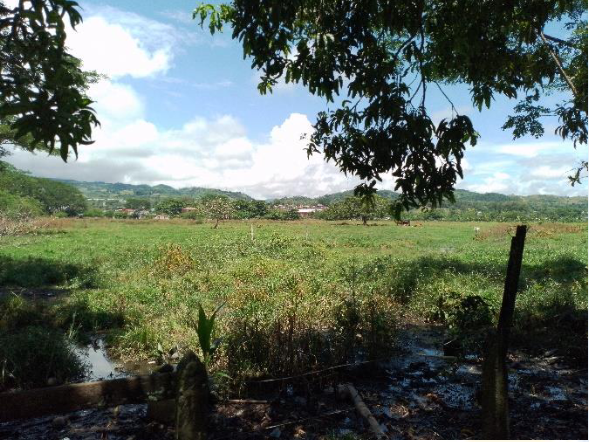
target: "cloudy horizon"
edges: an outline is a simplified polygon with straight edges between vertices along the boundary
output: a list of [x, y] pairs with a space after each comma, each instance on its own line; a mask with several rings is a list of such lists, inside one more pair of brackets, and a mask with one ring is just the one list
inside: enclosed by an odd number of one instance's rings
[[[106, 75], [88, 90], [102, 125], [93, 132], [94, 145], [80, 147], [79, 158], [65, 164], [58, 158], [16, 150], [4, 159], [16, 167], [41, 177], [134, 184], [165, 184], [175, 188], [204, 187], [243, 192], [260, 199], [299, 195], [313, 197], [351, 189], [360, 182], [357, 178], [344, 176], [333, 163], [326, 163], [318, 153], [307, 159], [303, 134], [310, 135], [316, 113], [326, 107], [325, 102], [309, 94], [302, 86], [280, 84], [270, 96], [260, 96], [255, 86], [256, 74], [242, 58], [240, 46], [225, 34], [211, 36], [190, 19], [193, 3], [184, 0], [174, 3], [174, 10], [165, 1], [138, 5], [127, 1], [82, 3], [84, 22], [67, 37], [71, 53], [83, 59], [84, 68]], [[494, 192], [519, 195], [544, 194], [575, 196], [587, 194], [587, 183], [571, 187], [567, 178], [581, 159], [587, 159], [587, 145], [574, 149], [571, 143], [553, 135], [554, 127], [546, 127], [546, 136], [537, 140], [530, 137], [512, 141], [510, 134], [499, 129], [515, 102], [497, 99], [491, 110], [483, 113], [473, 110], [468, 92], [459, 88], [449, 87], [458, 109], [472, 118], [482, 137], [477, 146], [466, 151], [464, 165], [465, 177], [456, 187], [481, 193]], [[446, 101], [433, 92], [428, 104], [434, 120], [440, 120], [451, 112]], [[389, 175], [377, 187], [393, 191], [395, 182]]]

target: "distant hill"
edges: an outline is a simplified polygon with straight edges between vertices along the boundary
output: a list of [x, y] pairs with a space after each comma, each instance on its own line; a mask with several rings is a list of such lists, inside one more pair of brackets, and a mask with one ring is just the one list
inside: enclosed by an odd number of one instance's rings
[[[456, 204], [444, 203], [443, 207], [424, 215], [418, 211], [412, 211], [408, 214], [411, 218], [476, 220], [481, 219], [496, 220], [529, 219], [576, 220], [580, 221], [587, 220], [587, 211], [588, 201], [587, 197], [566, 197], [547, 195], [520, 196], [495, 193], [478, 193], [460, 189], [455, 192]], [[168, 198], [184, 198], [197, 199], [206, 195], [220, 195], [235, 200], [250, 201], [254, 199], [245, 193], [198, 187], [176, 189], [166, 185], [136, 185], [119, 183], [89, 182], [70, 180], [57, 180], [75, 187], [94, 205], [100, 207], [122, 207], [127, 198], [148, 198], [154, 202]], [[296, 196], [267, 200], [267, 204], [292, 206], [321, 204], [328, 206], [353, 195], [353, 189], [314, 198], [303, 196]], [[399, 194], [389, 190], [379, 190], [377, 195], [394, 200]]]
[[473, 220], [477, 219], [496, 220], [539, 220], [543, 219], [569, 221], [587, 221], [588, 197], [568, 197], [549, 195], [532, 195], [528, 196], [508, 195], [496, 193], [479, 193], [458, 189], [455, 193], [456, 204], [445, 203], [442, 208], [432, 212], [431, 217], [435, 219], [454, 219]]
[[113, 199], [123, 201], [128, 198], [133, 197], [149, 198], [155, 200], [176, 197], [198, 198], [208, 195], [221, 195], [232, 199], [241, 200], [253, 200], [250, 196], [240, 192], [223, 191], [223, 190], [198, 187], [191, 187], [178, 189], [162, 184], [154, 186], [144, 185], [137, 185], [120, 183], [88, 182], [72, 180], [56, 180], [64, 183], [69, 184], [77, 188], [89, 199]]

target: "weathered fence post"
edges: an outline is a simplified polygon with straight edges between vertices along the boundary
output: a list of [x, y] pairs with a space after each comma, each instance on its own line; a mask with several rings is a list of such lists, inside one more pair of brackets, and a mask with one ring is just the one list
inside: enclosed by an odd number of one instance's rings
[[204, 365], [194, 353], [190, 351], [184, 357], [178, 365], [178, 386], [176, 402], [176, 438], [184, 440], [199, 439], [206, 439], [207, 419], [209, 411], [209, 390], [207, 373]]
[[513, 318], [517, 291], [522, 262], [527, 226], [517, 226], [515, 237], [512, 238], [502, 303], [497, 329], [489, 339], [483, 367], [482, 403], [483, 419], [483, 436], [487, 439], [509, 439], [508, 379], [506, 361], [510, 330]]

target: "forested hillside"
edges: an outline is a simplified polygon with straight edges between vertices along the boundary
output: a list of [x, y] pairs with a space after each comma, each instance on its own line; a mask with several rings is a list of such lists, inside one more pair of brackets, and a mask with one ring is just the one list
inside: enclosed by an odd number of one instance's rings
[[176, 198], [180, 197], [197, 198], [210, 195], [221, 196], [225, 196], [232, 199], [251, 200], [252, 198], [244, 193], [227, 191], [216, 189], [197, 187], [191, 187], [178, 189], [162, 184], [154, 186], [144, 185], [137, 185], [120, 183], [88, 182], [72, 180], [59, 180], [59, 181], [76, 187], [89, 199], [119, 200], [123, 201], [130, 197], [137, 197], [148, 198], [154, 202], [158, 200], [172, 197]]
[[17, 169], [5, 162], [0, 162], [0, 217], [16, 218], [61, 213], [68, 215], [73, 215], [83, 212], [87, 207], [86, 197], [76, 187], [50, 179], [33, 177]]

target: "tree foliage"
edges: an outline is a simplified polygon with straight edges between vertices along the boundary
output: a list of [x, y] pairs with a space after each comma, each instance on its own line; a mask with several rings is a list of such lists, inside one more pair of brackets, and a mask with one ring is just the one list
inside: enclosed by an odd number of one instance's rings
[[82, 71], [80, 60], [68, 53], [66, 46], [66, 21], [73, 28], [82, 21], [77, 2], [69, 0], [23, 0], [14, 8], [9, 8], [0, 0], [0, 124], [9, 125], [10, 141], [31, 150], [45, 149], [52, 153], [56, 149], [65, 162], [71, 150], [77, 156], [78, 146], [91, 144], [92, 128], [99, 124], [91, 105], [92, 101], [84, 94], [88, 84], [88, 74]]
[[212, 195], [207, 197], [203, 197], [200, 202], [207, 217], [215, 220], [215, 224], [214, 228], [217, 228], [220, 221], [224, 219], [229, 219], [233, 216], [234, 208], [232, 201], [225, 197]]
[[[565, 40], [547, 35], [540, 29], [536, 32], [545, 48], [550, 54], [559, 72], [552, 83], [543, 88], [545, 92], [570, 92], [570, 97], [554, 105], [550, 106], [542, 103], [544, 96], [539, 88], [535, 88], [527, 93], [525, 98], [514, 107], [515, 114], [508, 117], [502, 129], [511, 129], [515, 139], [528, 135], [538, 138], [544, 134], [544, 125], [542, 121], [550, 117], [556, 117], [560, 123], [554, 132], [564, 139], [571, 139], [576, 149], [578, 144], [587, 144], [588, 68], [588, 39], [587, 22], [580, 13], [582, 11], [577, 11], [572, 15], [573, 20], [565, 25], [570, 32], [569, 38]], [[572, 185], [580, 183], [582, 173], [588, 169], [588, 161], [582, 161], [569, 178]]]
[[156, 205], [155, 209], [157, 213], [163, 213], [171, 216], [175, 216], [181, 213], [183, 208], [187, 206], [187, 202], [185, 200], [176, 198], [171, 198], [163, 200]]
[[391, 215], [389, 210], [391, 201], [390, 199], [376, 195], [370, 199], [351, 196], [347, 197], [330, 205], [326, 210], [319, 212], [318, 217], [327, 220], [338, 220], [361, 219], [365, 225], [369, 219], [381, 219]]
[[151, 207], [151, 203], [149, 199], [147, 198], [128, 198], [125, 203], [125, 207], [129, 209], [142, 210], [149, 210]]
[[[582, 17], [587, 3], [571, 0], [548, 2], [541, 0], [520, 0], [509, 3], [473, 0], [444, 1], [384, 0], [357, 2], [346, 0], [253, 1], [235, 0], [218, 7], [202, 4], [192, 14], [203, 25], [208, 18], [210, 32], [220, 31], [225, 22], [232, 27], [232, 37], [242, 43], [245, 57], [250, 57], [253, 69], [261, 70], [260, 93], [270, 92], [279, 80], [303, 84], [310, 92], [333, 102], [344, 98], [338, 106], [319, 113], [308, 146], [308, 154], [322, 153], [327, 161], [334, 161], [343, 172], [358, 175], [364, 182], [355, 189], [358, 195], [371, 195], [384, 174], [392, 173], [401, 194], [395, 204], [395, 215], [413, 206], [438, 206], [444, 198], [452, 200], [455, 182], [463, 174], [461, 163], [465, 148], [476, 144], [478, 136], [469, 118], [458, 113], [452, 103], [452, 115], [435, 126], [426, 105], [428, 87], [442, 88], [443, 84], [465, 84], [469, 88], [474, 106], [489, 108], [495, 96], [502, 95], [511, 98], [532, 92], [542, 94], [561, 84], [565, 76], [550, 46], [543, 41], [546, 23], [573, 20], [579, 29], [587, 26]], [[570, 104], [557, 112], [561, 120], [560, 134], [586, 143], [587, 84], [585, 75], [575, 76], [577, 92]], [[587, 65], [586, 44], [571, 38], [570, 66]]]
[[[81, 213], [87, 209], [86, 199], [80, 191], [72, 186], [54, 180], [32, 177], [18, 170], [6, 163], [0, 161], [0, 191], [11, 195], [15, 198], [11, 201], [7, 198], [0, 199], [0, 210], [7, 210], [11, 207], [22, 207], [24, 211], [33, 215], [38, 214], [36, 207], [40, 207], [44, 213], [49, 214], [64, 212], [71, 216]], [[36, 204], [30, 201], [35, 200]]]
[[264, 201], [254, 200], [235, 200], [232, 202], [233, 206], [233, 213], [236, 218], [240, 219], [261, 218], [267, 214], [268, 210], [268, 205]]

